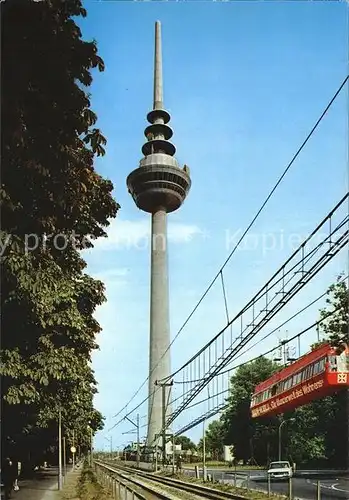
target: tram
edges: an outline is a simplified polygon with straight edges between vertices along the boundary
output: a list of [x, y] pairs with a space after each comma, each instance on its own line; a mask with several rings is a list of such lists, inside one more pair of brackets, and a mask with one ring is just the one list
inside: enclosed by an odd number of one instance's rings
[[256, 386], [250, 404], [252, 417], [270, 416], [289, 411], [308, 403], [313, 400], [329, 395], [344, 387], [349, 388], [349, 349], [347, 345], [344, 350], [339, 356], [335, 348], [326, 343], [319, 346], [303, 356], [290, 365], [284, 368]]

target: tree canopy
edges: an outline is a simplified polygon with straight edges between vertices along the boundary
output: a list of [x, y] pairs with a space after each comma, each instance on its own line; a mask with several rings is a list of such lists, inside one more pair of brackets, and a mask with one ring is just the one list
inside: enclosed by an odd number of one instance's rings
[[[215, 420], [210, 422], [205, 432], [205, 452], [210, 454], [212, 458], [218, 460], [221, 454], [224, 440], [224, 426], [220, 420]], [[203, 451], [203, 439], [201, 438], [198, 444], [198, 450]]]
[[174, 442], [175, 445], [181, 445], [182, 450], [186, 451], [188, 450], [192, 450], [190, 451], [196, 450], [196, 446], [194, 442], [190, 440], [191, 439], [186, 436], [182, 435], [183, 436], [176, 436]]
[[234, 446], [234, 453], [237, 459], [241, 459], [245, 461], [253, 459], [259, 462], [263, 460], [266, 455], [270, 455], [274, 452], [273, 445], [277, 418], [272, 418], [252, 419], [250, 409], [251, 396], [256, 385], [270, 376], [281, 367], [263, 356], [254, 361], [243, 365], [239, 367], [231, 379], [231, 388], [228, 400], [228, 408], [223, 414], [221, 419], [224, 431], [222, 436], [225, 443]]
[[92, 69], [104, 70], [104, 62], [98, 54], [96, 41], [84, 41], [76, 19], [87, 14], [80, 0], [36, 2], [32, 0], [12, 0], [1, 2], [2, 41], [2, 84], [1, 107], [2, 132], [1, 225], [1, 278], [2, 344], [1, 349], [2, 401], [4, 452], [26, 455], [35, 448], [43, 453], [57, 444], [57, 417], [61, 410], [64, 434], [71, 440], [73, 430], [80, 446], [87, 447], [89, 443], [88, 425], [95, 431], [103, 426], [103, 416], [93, 407], [93, 397], [97, 390], [91, 363], [91, 352], [98, 347], [95, 336], [102, 330], [94, 317], [95, 308], [105, 301], [104, 284], [85, 273], [86, 264], [81, 255], [82, 248], [92, 248], [94, 239], [106, 236], [106, 229], [120, 207], [112, 196], [113, 184], [95, 171], [94, 164], [95, 157], [104, 155], [106, 140], [96, 126], [97, 117], [90, 107], [90, 96], [87, 91], [92, 82]]
[[[328, 297], [326, 301], [328, 307], [322, 310], [320, 313], [321, 318], [325, 318], [321, 324], [322, 330], [331, 343], [341, 351], [344, 349], [344, 344], [349, 345], [349, 289], [347, 283], [343, 278], [343, 275], [339, 275], [337, 282], [330, 286], [328, 290]], [[326, 318], [326, 314], [334, 312], [330, 316]]]

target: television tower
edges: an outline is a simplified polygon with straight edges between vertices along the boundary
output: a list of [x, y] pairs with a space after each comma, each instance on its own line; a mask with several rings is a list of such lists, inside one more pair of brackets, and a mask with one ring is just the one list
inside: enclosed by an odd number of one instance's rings
[[[147, 446], [155, 445], [155, 435], [162, 430], [162, 389], [154, 383], [169, 376], [171, 372], [169, 347], [170, 343], [168, 266], [167, 245], [167, 214], [176, 210], [181, 206], [189, 191], [191, 184], [189, 169], [185, 164], [182, 169], [174, 157], [176, 150], [175, 146], [168, 140], [173, 136], [173, 131], [168, 125], [170, 114], [164, 109], [163, 98], [161, 33], [161, 26], [158, 20], [155, 25], [154, 95], [153, 100], [153, 109], [146, 115], [149, 124], [144, 131], [147, 141], [142, 148], [143, 157], [140, 161], [139, 167], [130, 173], [127, 179], [127, 187], [138, 208], [151, 214], [151, 267], [150, 290], [150, 319], [148, 424]], [[169, 414], [170, 405], [168, 389], [166, 387], [167, 414]]]

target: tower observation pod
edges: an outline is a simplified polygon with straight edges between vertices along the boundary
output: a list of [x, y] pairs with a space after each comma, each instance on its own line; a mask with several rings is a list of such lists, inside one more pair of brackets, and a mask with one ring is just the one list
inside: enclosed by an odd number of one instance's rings
[[[127, 179], [127, 187], [138, 208], [151, 214], [151, 266], [150, 289], [150, 332], [149, 355], [149, 385], [147, 446], [162, 445], [161, 441], [157, 440], [156, 435], [161, 432], [163, 411], [162, 404], [163, 396], [161, 387], [155, 383], [167, 377], [171, 374], [169, 346], [170, 342], [168, 272], [167, 239], [167, 214], [177, 210], [185, 200], [191, 185], [189, 170], [185, 165], [182, 169], [174, 157], [176, 150], [175, 146], [170, 142], [173, 132], [169, 125], [170, 115], [164, 108], [163, 95], [161, 32], [161, 26], [158, 20], [155, 25], [154, 95], [153, 100], [153, 109], [146, 115], [149, 124], [144, 131], [147, 141], [142, 148], [143, 157], [140, 161], [139, 167], [130, 173]], [[168, 389], [166, 386], [166, 418], [170, 413], [171, 406]]]

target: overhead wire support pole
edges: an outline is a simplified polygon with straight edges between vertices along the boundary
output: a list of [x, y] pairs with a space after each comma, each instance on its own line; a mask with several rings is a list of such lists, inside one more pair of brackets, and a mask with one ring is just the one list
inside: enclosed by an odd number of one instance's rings
[[139, 468], [140, 462], [140, 436], [139, 432], [140, 428], [139, 421], [139, 414], [137, 414], [137, 468]]
[[165, 467], [166, 453], [166, 405], [165, 407], [166, 401], [166, 385], [162, 385], [162, 462], [163, 468]]
[[[167, 436], [166, 432], [167, 428], [166, 423], [166, 412], [168, 404], [167, 402], [166, 404], [166, 388], [168, 387], [172, 387], [173, 385], [173, 380], [169, 381], [171, 382], [163, 382], [157, 381], [156, 380], [155, 385], [160, 386], [162, 391], [162, 428], [160, 434], [162, 437], [161, 450], [162, 448], [162, 462], [163, 468], [165, 467], [166, 463], [166, 440]], [[168, 398], [169, 400], [169, 395]]]
[[172, 438], [172, 473], [174, 476], [175, 470], [175, 437], [173, 433]]
[[125, 416], [124, 419], [128, 420], [132, 425], [136, 427], [137, 439], [137, 468], [139, 468], [140, 460], [140, 441], [139, 432], [140, 428], [139, 421], [139, 414], [137, 414], [136, 421], [136, 423], [131, 420], [128, 416]]
[[110, 448], [110, 459], [112, 459], [113, 448], [112, 441], [112, 436], [109, 438], [105, 436], [105, 439], [109, 442]]

